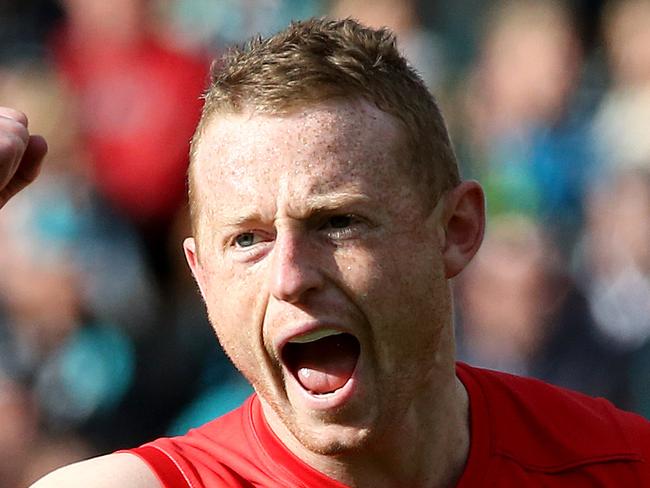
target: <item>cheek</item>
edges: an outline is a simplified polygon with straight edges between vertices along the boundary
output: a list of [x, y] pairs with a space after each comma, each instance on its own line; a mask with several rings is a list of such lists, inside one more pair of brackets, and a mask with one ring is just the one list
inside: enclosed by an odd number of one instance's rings
[[401, 314], [412, 305], [416, 305], [419, 310], [425, 305], [434, 303], [441, 284], [446, 284], [442, 256], [432, 247], [428, 247], [406, 234], [371, 242], [363, 248], [357, 249], [338, 259], [340, 269], [345, 277], [344, 279], [353, 290], [355, 295], [367, 304], [384, 309], [394, 309]]
[[251, 375], [259, 361], [261, 342], [264, 297], [263, 288], [256, 282], [254, 274], [238, 272], [227, 269], [212, 272], [209, 277], [209, 284], [206, 288], [206, 304], [211, 324], [224, 350], [238, 369], [247, 377]]
[[383, 358], [385, 364], [403, 360], [403, 355], [395, 354], [395, 350], [401, 350], [413, 358], [428, 355], [434, 356], [438, 348], [441, 331], [446, 327], [450, 327], [451, 300], [441, 256], [433, 250], [425, 250], [417, 246], [410, 246], [408, 242], [398, 241], [389, 250], [384, 246], [368, 249], [348, 261], [348, 265], [341, 268], [346, 272], [345, 282], [368, 321], [377, 353]]

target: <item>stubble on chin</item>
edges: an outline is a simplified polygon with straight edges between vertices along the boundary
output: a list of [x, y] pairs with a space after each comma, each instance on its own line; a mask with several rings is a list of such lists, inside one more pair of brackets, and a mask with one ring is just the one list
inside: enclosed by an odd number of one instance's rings
[[[348, 427], [338, 424], [330, 423], [329, 425], [324, 423], [322, 427], [315, 427], [311, 429], [305, 428], [297, 423], [295, 418], [291, 417], [286, 419], [280, 419], [284, 424], [298, 443], [311, 452], [318, 455], [327, 456], [341, 456], [353, 454], [353, 453], [363, 451], [368, 444], [371, 430], [367, 428], [360, 428]], [[345, 431], [341, 433], [337, 435], [337, 431]]]
[[[302, 416], [295, 413], [289, 404], [284, 404], [272, 396], [266, 396], [264, 391], [257, 390], [258, 394], [267, 408], [263, 409], [268, 423], [289, 449], [295, 452], [295, 447], [302, 451], [306, 450], [314, 454], [326, 456], [339, 456], [365, 450], [374, 430], [371, 425], [357, 425], [342, 411], [323, 412], [310, 414], [304, 411]], [[300, 418], [305, 415], [309, 415], [309, 419]]]

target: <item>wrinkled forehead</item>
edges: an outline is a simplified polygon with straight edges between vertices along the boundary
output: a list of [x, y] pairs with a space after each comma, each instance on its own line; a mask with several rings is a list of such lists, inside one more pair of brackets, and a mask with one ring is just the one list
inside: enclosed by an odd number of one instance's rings
[[397, 122], [390, 115], [363, 101], [347, 101], [322, 104], [293, 111], [287, 114], [269, 114], [246, 111], [238, 114], [216, 114], [206, 126], [198, 146], [196, 161], [200, 171], [218, 170], [230, 164], [237, 163], [270, 160], [272, 155], [276, 158], [301, 158], [323, 156], [333, 152], [371, 155], [378, 144], [395, 142], [382, 140], [389, 133], [397, 132]]
[[312, 189], [314, 185], [320, 185], [319, 191], [327, 191], [327, 185], [360, 184], [397, 169], [393, 161], [405, 156], [400, 154], [402, 129], [396, 119], [368, 103], [359, 101], [322, 104], [281, 115], [249, 113], [217, 115], [206, 125], [195, 153], [193, 173], [195, 192], [203, 201], [207, 196], [207, 192], [214, 194], [233, 186], [240, 192], [245, 191], [251, 195], [271, 191], [270, 187], [293, 182], [294, 186], [306, 185]]

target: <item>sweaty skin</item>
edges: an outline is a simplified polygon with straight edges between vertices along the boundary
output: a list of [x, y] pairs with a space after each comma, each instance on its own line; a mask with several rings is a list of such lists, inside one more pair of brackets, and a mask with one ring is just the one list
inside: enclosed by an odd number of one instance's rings
[[[194, 173], [199, 219], [196, 239], [185, 241], [186, 255], [203, 294], [212, 324], [225, 350], [260, 395], [266, 417], [272, 429], [295, 454], [319, 470], [351, 486], [452, 486], [462, 471], [469, 447], [466, 392], [455, 377], [450, 294], [447, 279], [459, 272], [468, 258], [447, 242], [448, 231], [453, 238], [466, 232], [464, 226], [452, 231], [444, 227], [452, 221], [453, 207], [468, 187], [462, 185], [432, 207], [429, 196], [419, 191], [400, 140], [401, 127], [394, 118], [365, 102], [340, 101], [315, 106], [284, 116], [249, 113], [220, 115], [206, 126], [196, 153]], [[334, 327], [353, 334], [360, 342], [361, 352], [352, 390], [342, 401], [310, 398], [283, 365], [280, 352], [282, 342], [305, 327]]]

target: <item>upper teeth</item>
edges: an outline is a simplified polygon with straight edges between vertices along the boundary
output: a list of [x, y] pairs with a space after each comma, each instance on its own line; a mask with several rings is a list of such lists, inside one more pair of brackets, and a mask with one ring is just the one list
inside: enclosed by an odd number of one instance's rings
[[342, 332], [334, 329], [326, 328], [317, 330], [300, 335], [293, 338], [288, 342], [293, 343], [306, 343], [311, 342], [327, 337], [335, 335], [342, 334]]

